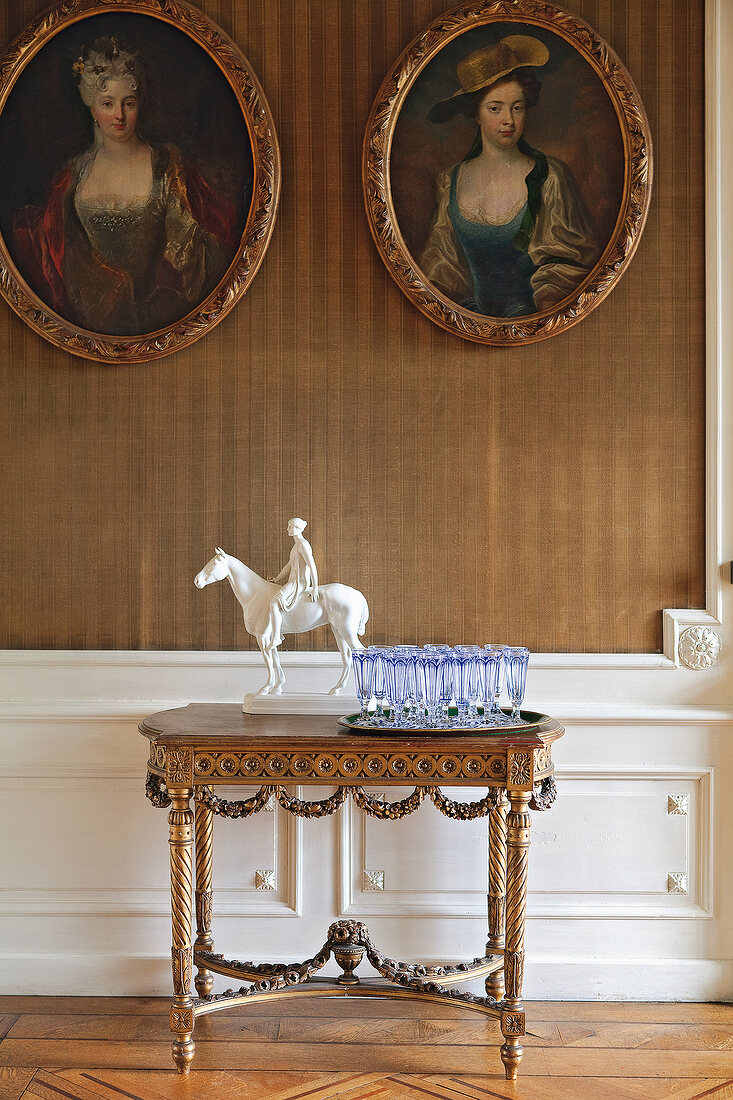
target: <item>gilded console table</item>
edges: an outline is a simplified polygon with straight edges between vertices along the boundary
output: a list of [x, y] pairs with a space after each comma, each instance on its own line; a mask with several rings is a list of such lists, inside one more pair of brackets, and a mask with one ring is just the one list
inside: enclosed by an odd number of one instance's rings
[[[525, 725], [497, 733], [424, 731], [405, 733], [344, 729], [333, 716], [243, 714], [235, 704], [194, 704], [148, 716], [139, 729], [151, 741], [146, 792], [155, 806], [169, 806], [174, 1001], [171, 1008], [172, 1054], [179, 1073], [187, 1073], [194, 1055], [195, 1017], [231, 1006], [252, 995], [262, 1000], [287, 994], [413, 996], [440, 1002], [446, 999], [500, 1020], [503, 1041], [501, 1052], [507, 1079], [515, 1079], [522, 1056], [525, 1021], [522, 991], [530, 809], [547, 809], [555, 799], [551, 746], [564, 729], [548, 716], [524, 712]], [[404, 963], [384, 956], [372, 942], [363, 923], [346, 919], [331, 924], [323, 947], [313, 958], [294, 964], [258, 964], [230, 959], [213, 952], [212, 919], [213, 816], [245, 817], [262, 810], [273, 796], [289, 812], [310, 818], [334, 813], [350, 795], [366, 814], [394, 820], [414, 811], [427, 798], [445, 815], [458, 820], [488, 816], [488, 938], [484, 956], [455, 966], [431, 967]], [[371, 797], [363, 788], [376, 784], [381, 788], [416, 783], [411, 796], [391, 803]], [[290, 796], [285, 788], [298, 784], [323, 785], [336, 789], [322, 801], [304, 801]], [[487, 788], [485, 797], [471, 804], [446, 799], [440, 786]], [[216, 786], [262, 784], [254, 797], [230, 802], [215, 795]], [[213, 973], [247, 980], [251, 984], [213, 995]], [[484, 976], [486, 997], [455, 990], [456, 983]], [[385, 981], [360, 979], [353, 973], [364, 955]], [[343, 972], [336, 980], [313, 978], [332, 955]], [[192, 938], [192, 891], [195, 896], [196, 940]], [[192, 964], [196, 967], [196, 998], [191, 993]]]

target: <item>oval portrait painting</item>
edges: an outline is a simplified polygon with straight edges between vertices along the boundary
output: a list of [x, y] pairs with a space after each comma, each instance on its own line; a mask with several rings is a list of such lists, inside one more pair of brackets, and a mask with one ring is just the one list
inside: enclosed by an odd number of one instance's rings
[[5, 59], [0, 120], [0, 228], [4, 294], [17, 312], [43, 336], [76, 354], [102, 361], [144, 361], [174, 351], [202, 335], [228, 312], [249, 284], [262, 260], [277, 209], [279, 162], [269, 111], [255, 78], [237, 48], [196, 10], [180, 4], [174, 16], [158, 17], [155, 5], [107, 5], [77, 0], [47, 14], [10, 47]]
[[519, 3], [464, 8], [437, 21], [410, 46], [383, 84], [369, 123], [364, 154], [366, 205], [374, 238], [391, 274], [417, 307], [443, 327], [480, 342], [500, 344], [536, 341], [573, 325], [605, 297], [630, 260], [643, 226], [650, 197], [651, 144], [645, 115], [632, 81], [620, 62], [585, 23], [555, 7], [524, 0]]

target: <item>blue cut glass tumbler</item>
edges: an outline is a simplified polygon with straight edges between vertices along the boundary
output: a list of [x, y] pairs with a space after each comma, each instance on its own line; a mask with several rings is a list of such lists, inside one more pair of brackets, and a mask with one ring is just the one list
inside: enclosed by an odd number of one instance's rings
[[400, 651], [394, 650], [388, 654], [383, 654], [386, 669], [387, 695], [390, 702], [391, 716], [391, 725], [398, 728], [403, 724], [405, 703], [407, 698], [409, 655]]
[[368, 652], [374, 653], [374, 663], [372, 675], [372, 692], [376, 701], [376, 708], [374, 716], [374, 724], [379, 725], [384, 717], [384, 701], [386, 693], [386, 676], [384, 655], [391, 652], [391, 647], [373, 644], [368, 647]]
[[446, 654], [438, 651], [427, 651], [420, 655], [419, 662], [423, 674], [424, 698], [427, 715], [427, 726], [432, 727], [438, 726], [440, 719], [440, 708], [444, 669], [446, 664]]
[[367, 722], [369, 718], [368, 709], [372, 694], [373, 671], [376, 659], [376, 655], [366, 650], [354, 650], [352, 654], [352, 659], [357, 696], [360, 703], [360, 722]]
[[491, 722], [496, 723], [500, 717], [498, 702], [503, 689], [504, 669], [504, 656], [505, 646], [497, 644], [488, 644], [484, 646], [487, 661], [486, 680], [486, 691], [484, 703], [485, 715]]
[[506, 668], [508, 694], [512, 707], [511, 717], [513, 721], [520, 720], [520, 708], [524, 698], [529, 657], [529, 650], [523, 647], [505, 647], [504, 656]]

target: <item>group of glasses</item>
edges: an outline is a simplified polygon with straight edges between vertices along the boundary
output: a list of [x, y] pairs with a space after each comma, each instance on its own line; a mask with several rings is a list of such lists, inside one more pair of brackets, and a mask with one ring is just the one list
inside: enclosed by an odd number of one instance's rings
[[[388, 728], [448, 728], [461, 727], [485, 729], [521, 723], [520, 708], [524, 698], [529, 650], [523, 647], [490, 644], [486, 645], [426, 645], [421, 648], [408, 645], [373, 645], [352, 654], [356, 689], [361, 708], [358, 720], [360, 725]], [[498, 706], [506, 683], [511, 711], [509, 715]]]

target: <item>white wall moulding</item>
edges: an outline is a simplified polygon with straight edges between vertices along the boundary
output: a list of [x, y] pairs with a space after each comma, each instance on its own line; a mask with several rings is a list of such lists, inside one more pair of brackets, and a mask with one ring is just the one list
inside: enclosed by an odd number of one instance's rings
[[[170, 917], [165, 811], [153, 809], [144, 798], [143, 768], [137, 778], [115, 776], [112, 784], [103, 777], [40, 776], [33, 779], [0, 777], [0, 833], [3, 837], [9, 874], [0, 883], [0, 916], [73, 915], [82, 922], [96, 916]], [[217, 821], [217, 857], [214, 868], [215, 908], [219, 917], [296, 917], [302, 914], [302, 821], [279, 809], [273, 814], [257, 814], [247, 826], [247, 844], [243, 853], [241, 822]], [[265, 887], [258, 887], [256, 862], [283, 869], [278, 877], [273, 869]], [[116, 815], [107, 812], [110, 788], [114, 790]], [[248, 797], [255, 789], [240, 788], [236, 797]]]
[[[639, 919], [711, 919], [713, 870], [712, 769], [571, 767], [557, 771], [561, 795], [549, 813], [533, 815], [528, 918]], [[446, 822], [425, 805], [400, 826], [400, 844], [394, 845], [394, 823], [366, 819], [351, 802], [340, 818], [340, 916], [389, 917], [397, 919], [484, 916], [486, 909], [485, 875], [487, 822]], [[668, 815], [668, 790], [671, 780], [688, 800], [689, 812], [684, 816]], [[371, 867], [381, 866], [381, 892], [375, 897]], [[669, 867], [675, 868], [677, 887], [684, 877], [685, 889], [669, 889]], [[463, 792], [466, 801], [481, 796], [478, 792]], [[571, 864], [566, 857], [569, 850], [575, 854]]]
[[[204, 702], [239, 702], [263, 675], [258, 654], [157, 652], [151, 653], [65, 651], [61, 652], [0, 651], [0, 718], [14, 716], [17, 720], [69, 718], [129, 718], [137, 721], [151, 711], [184, 705], [194, 699]], [[723, 720], [732, 712], [730, 691], [719, 673], [725, 660], [696, 673], [694, 694], [691, 690], [691, 672], [662, 655], [606, 654], [532, 654], [528, 674], [526, 707], [537, 707], [559, 719], [584, 713], [600, 713], [618, 708], [618, 715], [638, 713], [640, 720], [673, 707], [684, 720], [685, 709], [697, 706], [705, 709], [704, 719]], [[325, 698], [339, 661], [326, 653], [285, 653], [281, 658], [288, 667], [290, 698], [323, 693], [324, 705], [333, 714], [352, 714], [358, 707], [350, 685], [342, 696]], [[686, 612], [688, 619], [669, 619], [668, 635], [678, 640], [680, 627], [705, 624], [698, 613]]]

